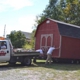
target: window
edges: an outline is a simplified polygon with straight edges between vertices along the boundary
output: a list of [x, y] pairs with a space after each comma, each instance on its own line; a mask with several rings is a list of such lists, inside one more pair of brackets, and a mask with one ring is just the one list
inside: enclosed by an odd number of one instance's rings
[[7, 49], [7, 45], [6, 41], [0, 41], [0, 49]]

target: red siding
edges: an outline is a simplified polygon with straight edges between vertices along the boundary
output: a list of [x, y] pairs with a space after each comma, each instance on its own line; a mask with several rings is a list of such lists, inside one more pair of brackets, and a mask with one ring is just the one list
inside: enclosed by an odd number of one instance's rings
[[62, 43], [61, 54], [61, 58], [65, 58], [76, 59], [80, 59], [80, 39], [73, 38], [67, 37], [62, 37]]
[[[42, 46], [44, 46], [47, 49], [46, 52], [47, 52], [49, 46], [50, 47], [51, 45], [52, 44], [52, 46], [54, 46], [58, 48], [60, 43], [60, 35], [58, 29], [57, 23], [54, 22], [53, 21], [50, 21], [50, 23], [46, 23], [46, 21], [38, 26], [38, 28], [36, 32], [36, 36], [35, 37], [36, 37], [36, 42], [35, 42], [35, 49], [39, 49]], [[54, 56], [59, 56], [59, 50], [58, 49], [53, 52], [53, 58]], [[52, 34], [53, 36], [52, 36], [53, 37], [52, 43], [51, 43], [51, 37], [49, 36], [48, 37], [47, 36], [48, 34]], [[42, 43], [41, 43], [41, 35], [47, 35], [46, 36], [42, 38]], [[46, 40], [46, 37], [47, 37], [47, 40]], [[47, 41], [47, 42], [46, 42]], [[45, 45], [45, 46], [44, 45]]]
[[36, 36], [35, 45], [35, 50], [40, 49], [40, 40], [41, 36], [39, 32]]
[[[36, 38], [35, 45], [35, 49], [38, 49], [42, 47], [45, 48], [46, 53], [48, 49], [50, 46], [56, 46], [54, 47], [59, 48], [61, 43], [61, 47], [60, 49], [55, 49], [57, 50], [53, 51], [52, 57], [55, 58], [59, 58], [74, 59], [80, 59], [80, 39], [68, 37], [66, 36], [62, 36], [60, 40], [60, 33], [59, 32], [57, 23], [51, 20], [49, 20], [50, 22], [51, 23], [46, 23], [46, 22], [48, 19], [46, 20], [39, 25], [36, 32], [35, 36]], [[61, 42], [60, 41], [61, 39]]]

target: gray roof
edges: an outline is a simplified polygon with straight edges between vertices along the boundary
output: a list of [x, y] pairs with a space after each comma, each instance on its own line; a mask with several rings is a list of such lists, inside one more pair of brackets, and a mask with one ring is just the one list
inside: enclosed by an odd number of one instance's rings
[[62, 36], [66, 36], [76, 38], [80, 38], [80, 28], [71, 26], [72, 25], [66, 25], [59, 23], [58, 24], [59, 31]]
[[51, 19], [49, 19], [57, 23], [58, 25], [59, 30], [60, 34], [60, 35], [65, 36], [76, 38], [80, 38], [80, 26], [78, 26], [71, 24], [59, 21]]
[[31, 39], [31, 33], [27, 32], [21, 31], [25, 36], [27, 39]]

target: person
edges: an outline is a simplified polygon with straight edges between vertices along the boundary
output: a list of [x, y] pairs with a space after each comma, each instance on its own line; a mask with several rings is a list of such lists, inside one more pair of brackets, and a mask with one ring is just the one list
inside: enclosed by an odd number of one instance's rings
[[[38, 49], [35, 51], [40, 53], [40, 58], [43, 58], [43, 49], [41, 48], [42, 49]], [[36, 63], [36, 58], [35, 59], [34, 57], [33, 62]]]
[[47, 58], [45, 63], [46, 65], [49, 61], [49, 64], [51, 64], [51, 58], [53, 50], [58, 49], [54, 47], [50, 47], [47, 52]]
[[1, 44], [1, 49], [6, 49], [6, 47], [3, 41]]
[[40, 55], [43, 55], [43, 49], [39, 49], [37, 50], [36, 51], [36, 52], [40, 52]]

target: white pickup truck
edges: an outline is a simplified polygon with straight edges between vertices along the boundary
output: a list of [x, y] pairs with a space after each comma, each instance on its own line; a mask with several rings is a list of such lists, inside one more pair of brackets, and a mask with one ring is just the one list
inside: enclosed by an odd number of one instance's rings
[[[39, 52], [33, 51], [16, 51], [14, 50], [12, 45], [10, 41], [11, 40], [5, 40], [7, 39], [3, 40], [0, 40], [0, 62], [9, 62], [9, 64], [16, 64], [16, 62], [21, 62], [22, 65], [27, 65], [27, 66], [31, 65], [32, 59], [37, 57], [41, 54]], [[6, 47], [7, 48], [1, 48], [1, 44], [3, 41], [4, 43]]]

